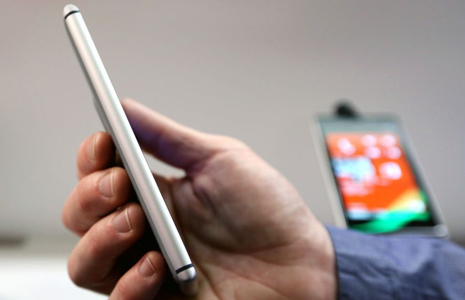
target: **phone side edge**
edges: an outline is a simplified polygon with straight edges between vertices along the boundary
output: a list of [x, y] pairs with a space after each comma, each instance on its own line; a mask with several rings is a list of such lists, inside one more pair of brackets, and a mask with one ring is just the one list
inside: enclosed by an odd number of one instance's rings
[[318, 161], [320, 167], [321, 173], [328, 197], [334, 220], [337, 227], [344, 228], [348, 228], [348, 224], [344, 215], [345, 213], [339, 194], [337, 185], [332, 174], [332, 167], [329, 160], [325, 152], [327, 149], [326, 143], [320, 121], [320, 115], [311, 119], [308, 123]]
[[[168, 264], [174, 278], [178, 279], [176, 269], [192, 263], [190, 259], [180, 236], [153, 177], [128, 121], [120, 102], [105, 70], [85, 24], [80, 13], [75, 13], [65, 18], [65, 26], [70, 39], [95, 98], [97, 109], [104, 125], [112, 136], [113, 140], [119, 151], [132, 182], [157, 240]], [[88, 35], [86, 42], [92, 44], [85, 47], [95, 48], [94, 53], [84, 53], [83, 57], [72, 31]], [[95, 84], [92, 72], [102, 72], [99, 76], [107, 78]], [[86, 62], [93, 65], [97, 71], [88, 69]], [[73, 30], [68, 22], [73, 21], [77, 23]], [[156, 226], [154, 222], [168, 223], [162, 226]], [[153, 198], [155, 204], [147, 202], [147, 198]], [[136, 175], [133, 171], [134, 165], [138, 169]], [[157, 216], [156, 221], [153, 212], [154, 208]], [[108, 98], [106, 102], [101, 97]], [[82, 20], [76, 21], [79, 16]], [[128, 162], [129, 158], [133, 163]], [[101, 96], [102, 92], [106, 96]]]

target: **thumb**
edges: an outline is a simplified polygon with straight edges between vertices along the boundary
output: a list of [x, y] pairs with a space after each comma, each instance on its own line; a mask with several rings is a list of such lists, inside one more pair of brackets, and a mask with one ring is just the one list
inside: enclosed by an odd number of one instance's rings
[[154, 111], [131, 99], [125, 99], [121, 102], [133, 130], [142, 148], [147, 152], [153, 155], [164, 162], [173, 166], [181, 168], [187, 171], [210, 157], [219, 150], [215, 145], [214, 138], [210, 135], [200, 132], [182, 125]]

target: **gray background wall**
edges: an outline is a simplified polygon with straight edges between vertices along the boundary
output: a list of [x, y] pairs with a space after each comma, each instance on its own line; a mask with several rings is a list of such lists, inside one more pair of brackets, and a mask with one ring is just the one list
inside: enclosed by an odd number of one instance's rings
[[[308, 128], [308, 120], [318, 112], [330, 112], [335, 98], [348, 97], [365, 112], [393, 112], [401, 116], [411, 137], [456, 241], [465, 242], [465, 202], [463, 198], [465, 127], [463, 91], [465, 74], [465, 3], [460, 1], [261, 1], [76, 1], [84, 15], [119, 95], [132, 97], [178, 121], [204, 131], [234, 136], [244, 141], [288, 178], [298, 189], [316, 215], [327, 224], [333, 221], [316, 156]], [[102, 128], [92, 104], [91, 95], [65, 33], [62, 18], [63, 1], [2, 1], [0, 12], [0, 237], [20, 236], [55, 239], [72, 237], [60, 224], [61, 206], [75, 184], [75, 156], [79, 143], [93, 132]], [[182, 174], [151, 159], [154, 170], [166, 174]]]

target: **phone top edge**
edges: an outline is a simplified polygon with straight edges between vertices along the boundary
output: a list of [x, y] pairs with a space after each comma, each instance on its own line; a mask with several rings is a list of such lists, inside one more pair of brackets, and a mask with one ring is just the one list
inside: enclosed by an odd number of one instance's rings
[[69, 4], [64, 7], [63, 12], [64, 19], [65, 19], [70, 15], [74, 13], [76, 13], [80, 12], [78, 7], [72, 4]]
[[394, 113], [369, 113], [365, 114], [355, 117], [343, 117], [330, 114], [317, 114], [314, 118], [318, 123], [330, 121], [349, 122], [353, 122], [368, 121], [377, 122], [377, 123], [385, 121], [395, 121], [401, 123], [401, 119], [400, 116]]

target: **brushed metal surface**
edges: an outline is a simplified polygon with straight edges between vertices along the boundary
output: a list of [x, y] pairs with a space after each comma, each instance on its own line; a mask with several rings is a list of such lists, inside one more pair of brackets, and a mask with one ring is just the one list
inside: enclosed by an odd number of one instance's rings
[[[80, 12], [68, 14], [79, 9], [73, 5], [67, 5], [64, 10], [65, 22], [67, 30], [95, 98], [95, 104], [106, 130], [110, 133], [120, 155], [152, 229], [174, 278], [179, 281], [175, 270], [192, 263], [189, 256], [156, 183], [119, 100]], [[195, 269], [190, 278], [182, 278], [187, 282], [195, 282], [196, 275]]]

